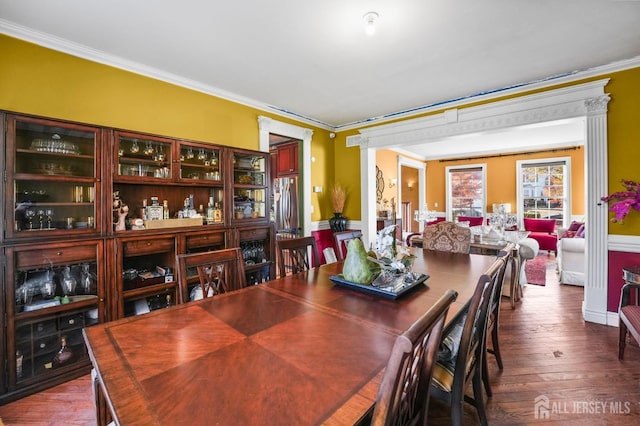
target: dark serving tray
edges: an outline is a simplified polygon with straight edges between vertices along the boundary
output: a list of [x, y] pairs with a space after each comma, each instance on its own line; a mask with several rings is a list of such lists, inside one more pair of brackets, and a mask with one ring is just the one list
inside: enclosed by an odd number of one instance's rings
[[411, 290], [424, 283], [430, 276], [426, 274], [421, 274], [413, 281], [409, 282], [405, 281], [403, 285], [395, 291], [384, 290], [378, 287], [375, 287], [371, 285], [360, 284], [345, 280], [341, 275], [330, 276], [330, 280], [336, 284], [350, 288], [355, 290], [383, 296], [394, 299], [396, 299]]

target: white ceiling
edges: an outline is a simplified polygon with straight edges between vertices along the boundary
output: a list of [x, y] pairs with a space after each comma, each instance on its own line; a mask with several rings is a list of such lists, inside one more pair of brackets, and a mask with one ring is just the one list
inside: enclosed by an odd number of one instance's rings
[[[296, 0], [258, 1], [185, 0], [175, 1], [0, 0], [0, 32], [76, 55], [137, 72], [271, 111], [293, 115], [335, 132], [364, 123], [370, 123], [487, 93], [580, 73], [621, 62], [637, 62], [640, 57], [640, 0], [324, 0], [315, 2]], [[372, 9], [380, 14], [375, 36], [366, 36], [362, 16]]]

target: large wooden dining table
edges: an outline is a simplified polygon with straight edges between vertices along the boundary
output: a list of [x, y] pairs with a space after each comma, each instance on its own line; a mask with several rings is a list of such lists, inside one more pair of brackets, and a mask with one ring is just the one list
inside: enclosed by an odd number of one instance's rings
[[413, 249], [417, 257], [413, 270], [431, 275], [425, 283], [395, 299], [365, 293], [333, 284], [329, 277], [342, 272], [342, 263], [326, 264], [308, 271], [229, 293], [91, 327], [84, 330], [85, 339], [97, 378], [97, 391], [115, 422], [122, 425], [179, 424], [199, 425], [254, 424], [294, 425], [313, 424], [355, 424], [372, 410], [383, 373], [395, 339], [450, 288], [460, 294], [449, 310], [448, 321], [470, 300], [479, 277], [496, 259], [490, 256], [450, 253]]

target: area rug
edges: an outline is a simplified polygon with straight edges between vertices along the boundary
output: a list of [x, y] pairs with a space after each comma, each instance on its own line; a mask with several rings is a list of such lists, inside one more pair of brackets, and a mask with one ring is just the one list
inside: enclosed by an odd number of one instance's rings
[[525, 271], [528, 283], [536, 285], [545, 286], [546, 282], [546, 278], [547, 262], [546, 255], [540, 256], [539, 254], [536, 258], [526, 261], [525, 267]]

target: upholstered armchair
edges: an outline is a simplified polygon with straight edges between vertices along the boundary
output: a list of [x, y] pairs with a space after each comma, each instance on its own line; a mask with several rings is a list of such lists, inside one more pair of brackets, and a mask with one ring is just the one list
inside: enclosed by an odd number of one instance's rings
[[554, 219], [540, 219], [524, 218], [523, 222], [525, 230], [530, 232], [528, 237], [534, 239], [538, 242], [540, 250], [545, 250], [556, 253], [557, 251], [557, 242], [558, 238], [555, 229], [556, 223]]
[[462, 227], [453, 222], [444, 221], [436, 224], [425, 227], [423, 234], [423, 249], [454, 252], [459, 253], [469, 253], [471, 240], [471, 230], [467, 227]]
[[563, 284], [569, 284], [573, 285], [584, 286], [585, 278], [585, 239], [578, 237], [570, 238], [566, 237], [560, 239], [557, 244], [557, 264], [559, 276], [559, 281]]

